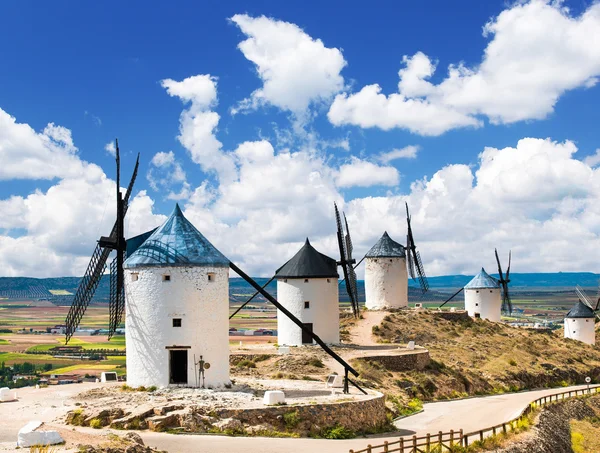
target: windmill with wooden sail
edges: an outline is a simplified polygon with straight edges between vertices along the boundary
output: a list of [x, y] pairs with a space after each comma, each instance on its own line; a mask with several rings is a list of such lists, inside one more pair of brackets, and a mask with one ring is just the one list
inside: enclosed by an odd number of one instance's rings
[[100, 237], [92, 255], [84, 276], [80, 283], [65, 321], [66, 327], [66, 344], [71, 339], [78, 327], [84, 314], [94, 295], [106, 268], [108, 259], [113, 251], [117, 254], [110, 265], [109, 331], [109, 339], [114, 335], [122, 320], [125, 306], [123, 275], [123, 266], [127, 245], [124, 236], [124, 221], [129, 205], [129, 201], [137, 175], [139, 164], [139, 153], [136, 161], [133, 173], [124, 196], [121, 192], [120, 183], [120, 155], [118, 141], [115, 139], [116, 159], [116, 221], [109, 235]]

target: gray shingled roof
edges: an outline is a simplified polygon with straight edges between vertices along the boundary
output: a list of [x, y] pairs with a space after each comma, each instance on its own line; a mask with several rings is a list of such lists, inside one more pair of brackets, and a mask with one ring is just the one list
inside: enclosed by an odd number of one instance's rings
[[177, 204], [171, 215], [164, 224], [158, 228], [129, 256], [125, 262], [124, 267], [129, 268], [152, 266], [199, 266], [228, 267], [230, 261], [207, 240], [184, 216], [179, 206]]
[[394, 257], [405, 258], [405, 247], [391, 239], [386, 231], [373, 247], [367, 252], [366, 257], [369, 258], [396, 258]]
[[480, 272], [463, 288], [468, 289], [486, 289], [490, 288], [490, 289], [499, 287], [499, 281], [485, 272], [483, 266]]
[[307, 238], [305, 243], [301, 249], [286, 263], [276, 271], [276, 278], [338, 278], [337, 268], [337, 264], [335, 260], [319, 252], [312, 246]]
[[574, 307], [567, 313], [566, 318], [595, 318], [595, 315], [592, 309], [585, 304], [580, 301], [578, 301]]

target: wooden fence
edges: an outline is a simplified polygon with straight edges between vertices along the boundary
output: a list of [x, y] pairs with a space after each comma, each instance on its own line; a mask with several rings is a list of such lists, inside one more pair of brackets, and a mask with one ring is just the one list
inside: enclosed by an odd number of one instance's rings
[[521, 412], [519, 416], [507, 422], [480, 430], [464, 434], [462, 429], [457, 431], [451, 430], [447, 433], [429, 434], [420, 437], [416, 436], [400, 438], [396, 441], [391, 442], [387, 441], [379, 445], [369, 445], [363, 450], [350, 450], [349, 453], [429, 453], [433, 448], [437, 452], [451, 452], [454, 446], [467, 447], [475, 441], [482, 441], [487, 437], [516, 430], [521, 421], [537, 408], [553, 402], [561, 401], [569, 398], [600, 393], [600, 385], [589, 388], [562, 392], [541, 397], [532, 402]]

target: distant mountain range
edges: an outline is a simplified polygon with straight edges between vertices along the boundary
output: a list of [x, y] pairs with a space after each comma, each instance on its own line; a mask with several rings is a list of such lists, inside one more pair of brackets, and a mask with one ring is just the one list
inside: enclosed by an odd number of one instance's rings
[[[78, 288], [80, 277], [47, 278], [43, 279], [23, 277], [0, 277], [0, 298], [15, 299], [46, 299], [58, 304], [69, 304]], [[561, 272], [557, 273], [515, 273], [510, 275], [511, 283], [511, 289], [515, 292], [571, 291], [577, 284], [594, 292], [598, 287], [600, 274], [581, 272]], [[447, 294], [462, 287], [471, 280], [473, 276], [458, 275], [428, 277], [431, 290], [427, 295], [427, 299], [432, 300], [444, 299]], [[230, 283], [230, 301], [245, 301], [250, 295], [254, 294], [254, 289], [240, 278], [231, 278]], [[109, 295], [109, 278], [106, 274], [101, 280], [95, 295], [93, 302], [99, 303], [108, 301]], [[413, 282], [409, 280], [409, 298], [416, 299], [422, 298], [420, 290]], [[358, 281], [359, 300], [364, 300], [364, 281]], [[343, 302], [347, 298], [342, 281], [340, 288], [340, 298]], [[267, 289], [271, 294], [276, 295], [276, 283], [272, 282]], [[264, 285], [269, 279], [266, 278], [255, 278], [260, 285]], [[263, 297], [257, 297], [256, 302], [264, 301]]]

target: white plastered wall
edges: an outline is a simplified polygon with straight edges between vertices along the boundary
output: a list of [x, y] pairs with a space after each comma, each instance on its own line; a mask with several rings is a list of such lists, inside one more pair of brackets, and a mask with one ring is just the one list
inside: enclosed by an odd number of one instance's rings
[[408, 278], [405, 258], [395, 257], [397, 258], [367, 258], [365, 268], [365, 285], [366, 307], [372, 310], [391, 308], [399, 308], [408, 306]]
[[[282, 279], [277, 281], [277, 297], [279, 302], [303, 323], [312, 323], [314, 332], [327, 344], [339, 344], [339, 313], [338, 282], [337, 278], [310, 278], [307, 283], [304, 279]], [[278, 329], [278, 343], [282, 345], [302, 346], [302, 330], [284, 314], [279, 309], [277, 313]], [[305, 301], [309, 301], [309, 308], [305, 308]]]
[[564, 337], [580, 341], [591, 345], [595, 345], [595, 318], [564, 318]]
[[[196, 376], [194, 354], [197, 362], [202, 354], [204, 360], [210, 364], [210, 369], [205, 371], [205, 386], [217, 387], [229, 384], [229, 339], [228, 335], [229, 319], [229, 268], [216, 267], [146, 267], [125, 270], [126, 324], [126, 344], [127, 384], [133, 387], [146, 386], [166, 386], [170, 384], [169, 360], [170, 356], [168, 346], [188, 346], [188, 386], [196, 386]], [[181, 327], [173, 327], [173, 318], [182, 318]], [[170, 281], [165, 281], [163, 275], [170, 275]], [[208, 273], [213, 275], [212, 281], [208, 280]], [[137, 274], [136, 281], [133, 274]]]
[[465, 309], [469, 316], [474, 317], [478, 313], [482, 319], [487, 319], [491, 321], [498, 322], [501, 320], [501, 315], [502, 301], [500, 288], [483, 288], [479, 289], [464, 289], [465, 305]]

